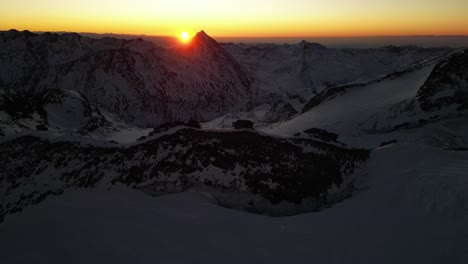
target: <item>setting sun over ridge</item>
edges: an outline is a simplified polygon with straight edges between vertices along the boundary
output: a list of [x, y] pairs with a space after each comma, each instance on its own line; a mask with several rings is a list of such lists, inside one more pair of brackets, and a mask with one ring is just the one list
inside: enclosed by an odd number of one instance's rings
[[184, 31], [180, 33], [180, 39], [182, 42], [186, 42], [185, 43], [190, 41], [190, 34], [188, 32]]

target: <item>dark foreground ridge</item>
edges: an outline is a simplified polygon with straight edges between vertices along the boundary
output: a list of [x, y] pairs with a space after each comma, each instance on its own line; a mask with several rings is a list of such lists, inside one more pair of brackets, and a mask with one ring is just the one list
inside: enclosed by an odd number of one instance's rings
[[[356, 168], [369, 157], [369, 150], [348, 149], [316, 141], [312, 139], [285, 139], [262, 135], [254, 131], [207, 131], [189, 128], [180, 128], [171, 133], [165, 132], [151, 136], [138, 145], [125, 148], [115, 147], [100, 147], [70, 142], [51, 142], [31, 136], [25, 136], [0, 144], [0, 182], [3, 187], [1, 191], [0, 218], [19, 211], [29, 205], [39, 203], [50, 195], [60, 194], [68, 188], [88, 188], [98, 186], [108, 188], [116, 184], [123, 184], [156, 195], [177, 192], [195, 188], [210, 192], [221, 205], [254, 212], [275, 215], [290, 215], [308, 211], [315, 211], [352, 195], [352, 175]], [[330, 196], [329, 189], [334, 185], [339, 186], [339, 191]]]

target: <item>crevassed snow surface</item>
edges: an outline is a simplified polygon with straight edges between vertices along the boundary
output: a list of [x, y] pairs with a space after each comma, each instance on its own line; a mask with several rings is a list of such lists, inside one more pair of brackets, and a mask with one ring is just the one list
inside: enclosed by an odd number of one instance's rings
[[375, 150], [368, 164], [361, 171], [368, 177], [357, 185], [362, 189], [351, 198], [324, 211], [291, 217], [275, 218], [241, 212], [219, 207], [208, 197], [195, 191], [152, 198], [140, 192], [120, 187], [109, 190], [69, 190], [62, 196], [53, 197], [36, 206], [30, 207], [20, 214], [9, 215], [0, 226], [0, 263], [352, 263], [468, 263], [468, 193], [468, 152], [455, 152], [414, 145], [397, 144]]

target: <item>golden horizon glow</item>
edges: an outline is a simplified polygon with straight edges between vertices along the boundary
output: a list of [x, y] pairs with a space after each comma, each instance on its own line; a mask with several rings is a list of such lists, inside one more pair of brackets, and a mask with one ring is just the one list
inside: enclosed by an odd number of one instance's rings
[[155, 35], [178, 36], [183, 30], [190, 35], [203, 29], [213, 37], [342, 37], [365, 36], [402, 36], [425, 35], [468, 35], [468, 1], [464, 0], [338, 0], [200, 0], [135, 0], [131, 1], [119, 0], [83, 0], [79, 1], [55, 0], [5, 0], [0, 11], [0, 30], [14, 29], [36, 31], [57, 31]]

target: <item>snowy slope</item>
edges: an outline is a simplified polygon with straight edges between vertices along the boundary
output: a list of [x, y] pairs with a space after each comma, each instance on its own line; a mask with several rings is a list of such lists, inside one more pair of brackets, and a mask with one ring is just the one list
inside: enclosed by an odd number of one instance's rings
[[369, 118], [376, 113], [384, 110], [388, 107], [404, 100], [414, 98], [421, 87], [431, 72], [434, 66], [433, 65], [406, 74], [400, 78], [392, 79], [362, 87], [358, 87], [351, 91], [319, 105], [307, 112], [291, 120], [268, 129], [267, 131], [275, 134], [284, 135], [292, 135], [312, 127], [317, 127], [329, 130], [339, 134], [358, 135], [363, 131], [359, 124]]
[[325, 211], [292, 217], [275, 218], [238, 212], [220, 207], [208, 196], [192, 192], [160, 197], [152, 197], [116, 186], [110, 191], [100, 189], [68, 191], [62, 196], [54, 197], [22, 213], [9, 217], [0, 227], [0, 246], [3, 250], [0, 259], [1, 263], [25, 263], [36, 262], [59, 263], [100, 263], [105, 262], [128, 263], [239, 263], [243, 262], [296, 263], [466, 263], [468, 259], [466, 248], [468, 241], [468, 209], [467, 182], [464, 176], [468, 173], [468, 152], [452, 152], [411, 145], [396, 145], [376, 150], [367, 166], [362, 171], [369, 176], [361, 184], [362, 190], [351, 198]]

